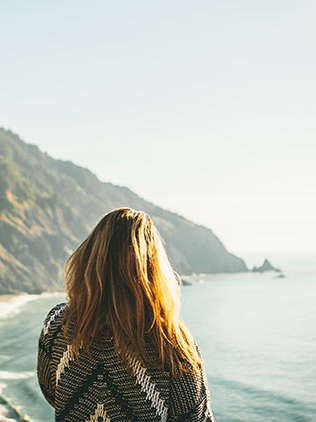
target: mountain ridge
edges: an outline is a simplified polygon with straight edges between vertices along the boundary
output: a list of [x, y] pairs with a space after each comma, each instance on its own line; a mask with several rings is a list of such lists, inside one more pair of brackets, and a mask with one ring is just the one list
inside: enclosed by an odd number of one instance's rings
[[146, 200], [127, 187], [100, 181], [92, 171], [67, 160], [54, 159], [36, 145], [27, 143], [9, 129], [0, 128], [0, 293], [26, 292], [31, 293], [60, 290], [63, 285], [64, 273], [64, 262], [71, 251], [78, 246], [104, 214], [115, 208], [126, 206], [137, 209], [141, 209], [150, 215], [164, 240], [168, 256], [175, 270], [182, 274], [232, 272], [249, 271], [242, 259], [229, 252], [211, 229], [195, 223], [176, 213], [169, 211]]

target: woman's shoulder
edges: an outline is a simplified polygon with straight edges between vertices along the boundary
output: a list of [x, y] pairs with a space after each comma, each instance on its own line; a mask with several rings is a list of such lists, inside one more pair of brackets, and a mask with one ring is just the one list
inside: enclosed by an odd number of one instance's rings
[[52, 308], [50, 309], [45, 318], [43, 324], [42, 331], [44, 335], [47, 335], [51, 329], [52, 328], [58, 324], [62, 322], [63, 318], [62, 319], [65, 310], [66, 310], [68, 306], [68, 302], [63, 302], [56, 305]]

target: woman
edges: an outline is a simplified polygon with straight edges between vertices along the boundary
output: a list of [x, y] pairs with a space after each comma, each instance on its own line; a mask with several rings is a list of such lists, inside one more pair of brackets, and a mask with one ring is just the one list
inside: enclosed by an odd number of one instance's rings
[[156, 421], [176, 421], [213, 422], [208, 386], [201, 353], [191, 334], [179, 318], [180, 304], [180, 288], [176, 273], [172, 270], [157, 230], [152, 221], [144, 212], [126, 208], [118, 208], [103, 217], [91, 233], [67, 260], [65, 268], [68, 302], [57, 305], [47, 314], [39, 340], [38, 363], [38, 378], [41, 389], [46, 399], [55, 409], [56, 421], [95, 421], [99, 422]]

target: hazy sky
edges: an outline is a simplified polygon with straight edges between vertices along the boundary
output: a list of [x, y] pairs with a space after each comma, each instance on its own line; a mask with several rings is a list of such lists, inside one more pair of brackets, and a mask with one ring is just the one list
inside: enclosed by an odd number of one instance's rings
[[0, 124], [18, 133], [24, 140], [35, 144], [54, 157], [71, 160], [92, 170], [102, 180], [129, 187], [146, 199], [212, 228], [229, 250], [238, 254], [254, 251], [315, 251], [316, 225], [316, 44], [316, 1], [268, 0], [149, 1], [11, 0], [0, 2]]

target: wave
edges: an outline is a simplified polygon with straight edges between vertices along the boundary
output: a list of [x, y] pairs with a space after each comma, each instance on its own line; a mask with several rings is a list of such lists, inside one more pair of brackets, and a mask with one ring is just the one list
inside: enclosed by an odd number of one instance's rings
[[2, 393], [3, 388], [4, 390], [5, 384], [0, 384], [0, 421], [3, 422], [35, 422], [26, 415], [22, 415], [22, 414], [19, 408], [13, 405], [8, 398], [6, 398]]
[[22, 294], [17, 296], [6, 302], [0, 302], [0, 319], [6, 318], [10, 316], [15, 315], [21, 311], [21, 307], [28, 302], [36, 300], [47, 297], [59, 296], [65, 293], [61, 292], [48, 293], [46, 292], [37, 295], [33, 294]]
[[0, 379], [11, 379], [9, 380], [26, 379], [31, 377], [35, 374], [34, 373], [33, 371], [17, 372], [1, 371], [0, 371]]
[[0, 319], [5, 318], [11, 315], [18, 313], [22, 305], [23, 305], [30, 301], [37, 299], [40, 295], [22, 295], [15, 297], [10, 300], [6, 302], [0, 302]]

